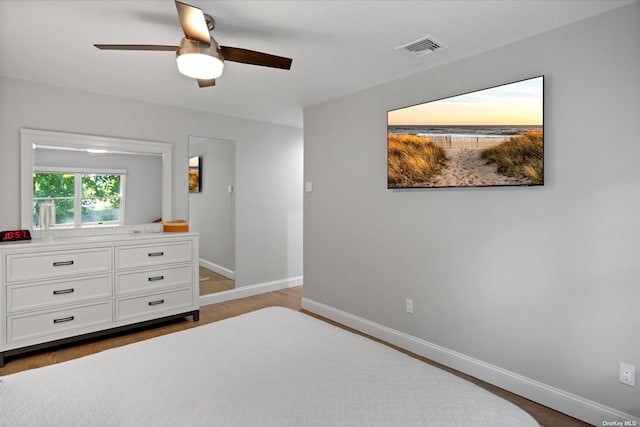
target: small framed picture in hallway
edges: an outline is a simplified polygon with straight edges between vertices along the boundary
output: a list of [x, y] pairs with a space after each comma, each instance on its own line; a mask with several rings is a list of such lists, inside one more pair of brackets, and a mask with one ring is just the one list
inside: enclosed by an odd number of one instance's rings
[[202, 157], [200, 156], [190, 156], [189, 159], [189, 193], [198, 193], [202, 191], [202, 177], [201, 173]]

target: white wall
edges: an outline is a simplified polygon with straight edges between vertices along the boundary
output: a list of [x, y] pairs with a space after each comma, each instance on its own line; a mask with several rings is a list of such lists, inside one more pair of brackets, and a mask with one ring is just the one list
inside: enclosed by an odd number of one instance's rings
[[[236, 244], [236, 286], [254, 285], [302, 276], [302, 129], [193, 111], [61, 88], [46, 86], [8, 78], [0, 78], [0, 230], [20, 228], [19, 211], [19, 131], [21, 127], [166, 142], [173, 143], [173, 218], [188, 219], [188, 168], [187, 163], [188, 135], [196, 135], [236, 141], [236, 190], [237, 229]], [[281, 232], [288, 224], [292, 224], [288, 230], [292, 235]]]
[[[304, 306], [363, 325], [373, 321], [372, 330], [393, 329], [391, 335], [440, 351], [461, 362], [459, 366], [491, 380], [492, 371], [499, 373], [532, 397], [597, 423], [620, 413], [640, 416], [640, 389], [618, 383], [618, 363], [622, 361], [640, 367], [640, 216], [639, 201], [640, 167], [640, 49], [640, 5], [635, 3], [609, 13], [348, 96], [304, 109], [305, 181], [313, 181], [313, 192], [305, 194]], [[386, 114], [388, 110], [545, 74], [545, 183], [544, 187], [407, 190], [386, 190]], [[414, 299], [415, 314], [404, 313], [405, 298]]]

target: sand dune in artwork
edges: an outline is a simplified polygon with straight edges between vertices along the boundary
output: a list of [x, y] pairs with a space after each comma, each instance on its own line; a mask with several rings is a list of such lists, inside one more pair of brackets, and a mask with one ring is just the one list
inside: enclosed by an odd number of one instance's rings
[[449, 160], [444, 168], [433, 179], [431, 185], [436, 187], [459, 186], [511, 185], [516, 185], [520, 184], [525, 185], [530, 183], [530, 179], [524, 178], [516, 179], [497, 173], [495, 164], [488, 164], [486, 160], [481, 158], [481, 153], [482, 149], [464, 148], [455, 148], [453, 149], [445, 149], [445, 153]]
[[475, 136], [471, 137], [452, 135], [423, 136], [406, 134], [388, 134], [388, 188], [454, 187], [475, 186], [524, 185], [539, 185], [543, 183], [543, 166], [544, 150], [542, 130], [530, 130], [516, 136]]

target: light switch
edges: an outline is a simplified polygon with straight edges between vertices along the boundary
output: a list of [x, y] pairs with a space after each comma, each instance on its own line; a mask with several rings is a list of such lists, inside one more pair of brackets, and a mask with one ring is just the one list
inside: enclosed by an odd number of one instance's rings
[[305, 183], [305, 192], [312, 192], [313, 190], [313, 183], [309, 181], [308, 181], [306, 182]]

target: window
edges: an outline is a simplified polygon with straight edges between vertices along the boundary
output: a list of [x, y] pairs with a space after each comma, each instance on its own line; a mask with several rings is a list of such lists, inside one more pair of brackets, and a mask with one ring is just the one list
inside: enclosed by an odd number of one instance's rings
[[55, 220], [56, 226], [69, 227], [77, 227], [87, 225], [124, 225], [124, 195], [126, 171], [120, 170], [64, 170], [56, 168], [50, 168], [44, 169], [34, 168], [33, 183], [33, 223], [40, 226], [39, 221], [40, 206], [44, 203], [54, 203], [56, 215]]

